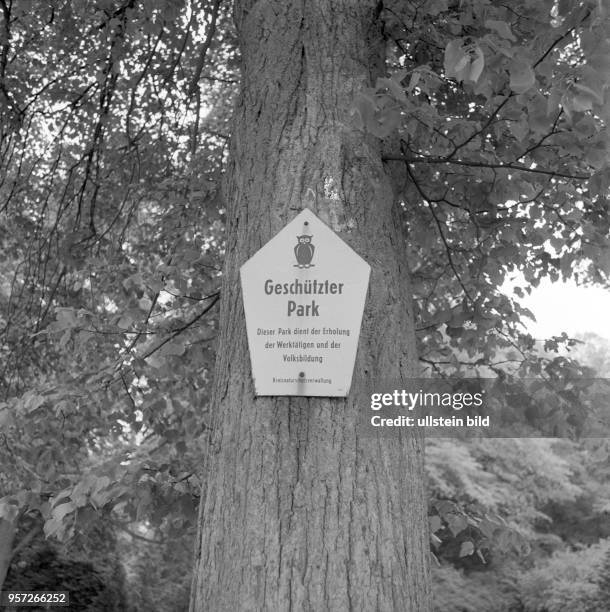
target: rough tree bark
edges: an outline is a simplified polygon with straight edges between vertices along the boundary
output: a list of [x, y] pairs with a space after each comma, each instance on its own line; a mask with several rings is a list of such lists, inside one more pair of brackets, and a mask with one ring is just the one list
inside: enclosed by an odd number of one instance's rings
[[0, 590], [1, 592], [9, 568], [13, 553], [13, 543], [16, 529], [15, 528], [14, 522], [3, 519], [0, 519]]
[[[241, 95], [236, 110], [227, 188], [227, 245], [213, 401], [215, 423], [204, 472], [191, 611], [295, 610], [392, 610], [424, 612], [430, 609], [428, 569], [429, 547], [423, 479], [422, 443], [416, 439], [375, 439], [361, 435], [357, 415], [368, 406], [367, 382], [413, 375], [416, 361], [412, 311], [404, 241], [389, 177], [382, 166], [379, 141], [356, 130], [348, 113], [356, 93], [382, 73], [385, 53], [376, 0], [235, 0], [235, 20], [243, 59]], [[239, 267], [301, 210], [307, 204], [373, 267], [351, 392], [348, 398], [254, 398], [238, 273]]]

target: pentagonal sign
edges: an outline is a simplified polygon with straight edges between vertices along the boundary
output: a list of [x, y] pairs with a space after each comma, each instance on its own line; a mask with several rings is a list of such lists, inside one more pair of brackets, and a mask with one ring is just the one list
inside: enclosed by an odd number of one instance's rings
[[256, 395], [345, 396], [349, 393], [371, 267], [311, 211], [306, 208], [242, 266], [240, 271], [248, 340]]

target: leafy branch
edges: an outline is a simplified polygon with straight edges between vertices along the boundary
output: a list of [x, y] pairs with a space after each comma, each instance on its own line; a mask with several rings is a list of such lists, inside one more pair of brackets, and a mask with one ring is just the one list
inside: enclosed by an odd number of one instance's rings
[[220, 292], [217, 292], [207, 297], [212, 300], [208, 306], [207, 306], [198, 314], [192, 319], [185, 324], [176, 329], [166, 338], [153, 348], [140, 357], [146, 359], [156, 352], [166, 344], [174, 339], [184, 331], [193, 325], [211, 310], [219, 300], [220, 296]]

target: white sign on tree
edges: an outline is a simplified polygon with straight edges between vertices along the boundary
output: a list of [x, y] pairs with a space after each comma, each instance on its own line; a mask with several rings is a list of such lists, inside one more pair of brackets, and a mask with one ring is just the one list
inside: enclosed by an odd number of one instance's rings
[[311, 211], [305, 209], [242, 266], [240, 272], [248, 339], [256, 395], [347, 396], [351, 383], [371, 267]]

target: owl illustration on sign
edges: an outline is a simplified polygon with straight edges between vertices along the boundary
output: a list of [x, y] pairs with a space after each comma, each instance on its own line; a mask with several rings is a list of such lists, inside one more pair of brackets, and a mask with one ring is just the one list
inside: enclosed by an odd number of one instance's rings
[[312, 235], [302, 235], [297, 237], [298, 242], [294, 248], [294, 252], [298, 263], [293, 267], [306, 268], [313, 267], [314, 264], [311, 264], [315, 249], [314, 245], [311, 243]]

